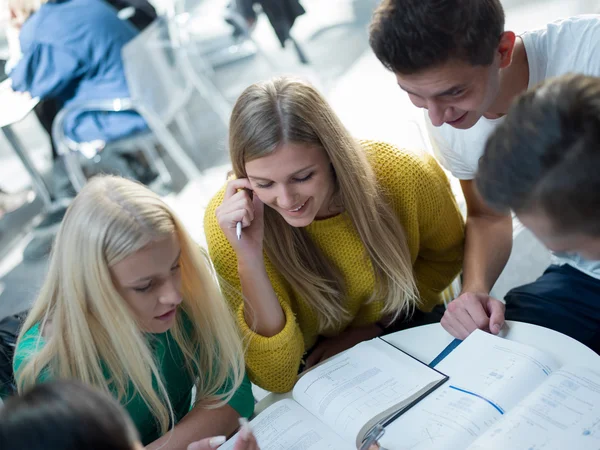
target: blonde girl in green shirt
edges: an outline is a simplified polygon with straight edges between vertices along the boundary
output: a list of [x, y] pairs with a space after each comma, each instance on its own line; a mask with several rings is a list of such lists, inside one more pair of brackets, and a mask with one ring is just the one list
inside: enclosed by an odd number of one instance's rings
[[[147, 450], [161, 448], [184, 449], [192, 442], [211, 436], [232, 434], [237, 427], [239, 416], [250, 417], [254, 403], [250, 384], [244, 374], [243, 350], [236, 327], [214, 281], [208, 260], [167, 205], [155, 194], [140, 184], [117, 177], [103, 176], [92, 179], [70, 205], [55, 242], [45, 283], [22, 328], [14, 358], [15, 379], [20, 393], [38, 383], [53, 379], [75, 379], [111, 394], [128, 410]], [[196, 389], [196, 401], [192, 403], [192, 387]]]

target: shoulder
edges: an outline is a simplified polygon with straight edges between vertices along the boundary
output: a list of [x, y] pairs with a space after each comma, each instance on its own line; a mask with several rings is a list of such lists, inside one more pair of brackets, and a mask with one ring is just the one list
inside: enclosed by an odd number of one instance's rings
[[419, 180], [425, 175], [430, 175], [440, 169], [434, 158], [423, 150], [404, 149], [391, 144], [379, 141], [362, 140], [358, 142], [363, 146], [379, 183], [395, 183], [400, 182], [407, 185]]
[[548, 67], [546, 77], [561, 75], [566, 72], [575, 71], [591, 75], [599, 75], [600, 65], [598, 61], [600, 54], [600, 15], [592, 14], [571, 17], [553, 22], [543, 28], [524, 33], [521, 37], [524, 43], [531, 67], [532, 63]]
[[551, 38], [555, 36], [559, 36], [572, 42], [576, 42], [580, 38], [585, 36], [596, 35], [600, 32], [600, 15], [596, 14], [591, 14], [587, 15], [581, 15], [555, 21], [547, 25], [545, 28], [527, 33], [523, 36], [530, 36], [534, 38]]

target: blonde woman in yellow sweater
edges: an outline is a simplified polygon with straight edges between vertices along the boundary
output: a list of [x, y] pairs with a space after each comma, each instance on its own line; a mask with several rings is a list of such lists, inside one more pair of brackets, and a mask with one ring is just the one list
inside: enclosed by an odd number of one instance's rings
[[[387, 144], [353, 139], [323, 97], [309, 84], [289, 78], [280, 78], [249, 86], [234, 105], [230, 126], [230, 154], [236, 179], [229, 182], [210, 202], [205, 218], [205, 227], [211, 258], [221, 279], [221, 287], [249, 344], [246, 357], [248, 373], [256, 384], [270, 391], [283, 392], [290, 390], [304, 361], [308, 367], [356, 344], [384, 333], [387, 326], [410, 321], [415, 308], [426, 313], [440, 303], [440, 295], [460, 272], [463, 250], [463, 221], [445, 175], [431, 156], [399, 149]], [[241, 240], [235, 235], [238, 221], [242, 223]]]

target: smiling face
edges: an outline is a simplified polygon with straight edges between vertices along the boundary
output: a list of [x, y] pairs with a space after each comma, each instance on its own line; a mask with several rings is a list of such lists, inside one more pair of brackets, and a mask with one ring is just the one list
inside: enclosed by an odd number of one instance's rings
[[281, 145], [269, 155], [247, 162], [245, 166], [247, 175], [254, 192], [263, 203], [275, 210], [293, 227], [306, 227], [316, 219], [328, 217], [341, 212], [340, 208], [332, 208], [332, 199], [335, 188], [335, 183], [330, 161], [324, 149], [322, 147], [291, 143]]
[[407, 92], [412, 103], [417, 107], [427, 109], [431, 121], [434, 126], [438, 127], [446, 123], [458, 129], [467, 129], [475, 125], [492, 104], [498, 95], [500, 85], [499, 66], [497, 61], [488, 66], [474, 66], [462, 61], [453, 59], [439, 67], [426, 70], [416, 74], [406, 75], [396, 74], [397, 81], [401, 89]]
[[181, 252], [179, 242], [174, 234], [167, 238], [152, 242], [140, 250], [112, 266], [111, 273], [116, 289], [126, 302], [142, 326], [143, 330], [150, 333], [164, 333], [174, 324], [178, 305], [182, 302], [181, 287], [181, 277], [179, 261]]

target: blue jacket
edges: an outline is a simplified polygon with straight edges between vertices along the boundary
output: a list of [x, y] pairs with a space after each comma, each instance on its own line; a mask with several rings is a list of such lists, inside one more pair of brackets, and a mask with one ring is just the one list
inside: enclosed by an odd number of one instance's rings
[[[102, 0], [56, 0], [45, 4], [23, 24], [20, 34], [22, 58], [10, 73], [13, 89], [17, 91], [28, 91], [31, 95], [42, 99], [55, 98], [65, 106], [72, 102], [95, 99], [110, 99], [129, 96], [120, 49], [138, 33], [129, 23], [118, 18], [114, 9]], [[65, 131], [67, 136], [77, 141], [88, 141], [99, 139], [109, 142], [147, 128], [146, 122], [136, 112], [75, 112], [65, 119]]]

